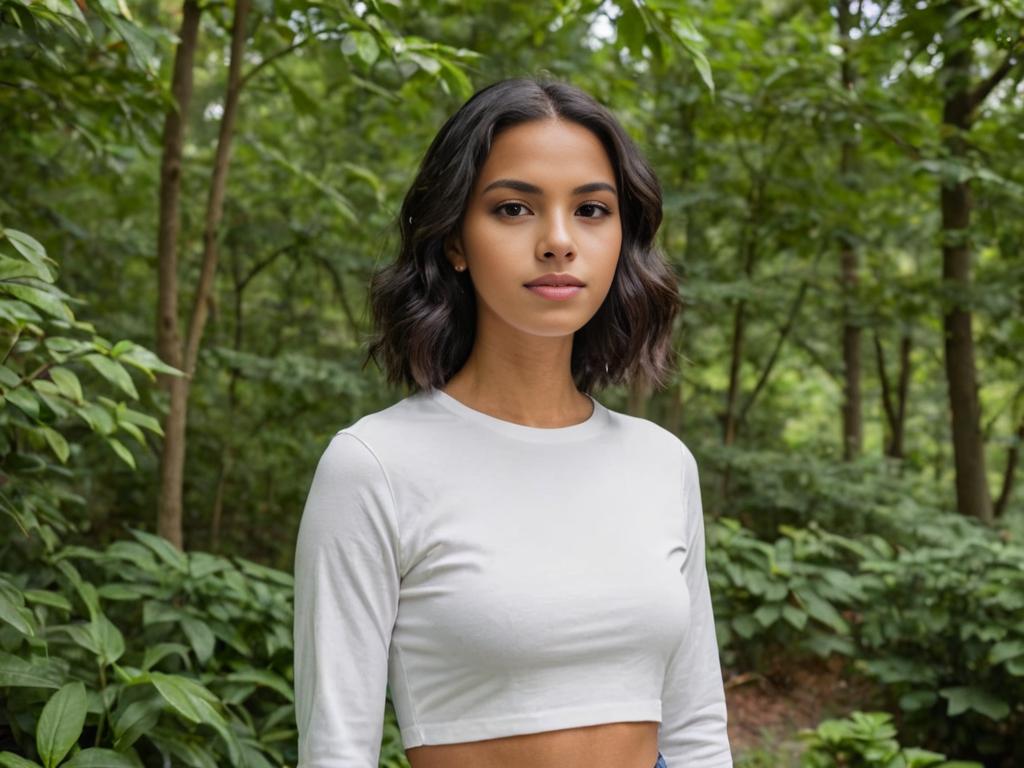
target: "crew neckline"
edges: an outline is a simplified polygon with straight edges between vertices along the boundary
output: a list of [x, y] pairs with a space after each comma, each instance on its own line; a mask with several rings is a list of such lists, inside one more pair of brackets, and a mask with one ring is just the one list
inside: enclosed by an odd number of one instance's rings
[[583, 422], [562, 427], [535, 427], [504, 420], [470, 407], [437, 387], [421, 392], [430, 401], [467, 420], [510, 437], [535, 442], [551, 443], [582, 439], [593, 436], [604, 426], [607, 418], [607, 409], [598, 400], [588, 393], [584, 393], [591, 400], [593, 407], [591, 415]]

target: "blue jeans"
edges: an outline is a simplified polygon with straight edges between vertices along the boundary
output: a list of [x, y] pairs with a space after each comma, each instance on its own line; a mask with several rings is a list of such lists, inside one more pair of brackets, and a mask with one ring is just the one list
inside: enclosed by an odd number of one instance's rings
[[659, 750], [656, 763], [654, 768], [668, 768], [664, 758]]

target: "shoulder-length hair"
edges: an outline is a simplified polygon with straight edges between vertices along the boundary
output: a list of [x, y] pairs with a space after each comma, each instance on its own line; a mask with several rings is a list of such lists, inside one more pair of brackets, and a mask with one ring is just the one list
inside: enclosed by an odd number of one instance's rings
[[602, 141], [617, 177], [622, 238], [620, 255], [609, 294], [594, 316], [575, 333], [571, 360], [572, 376], [579, 390], [587, 393], [611, 384], [642, 379], [644, 384], [662, 389], [674, 367], [671, 339], [674, 318], [680, 307], [676, 275], [657, 249], [654, 239], [662, 218], [662, 189], [652, 168], [611, 112], [582, 90], [566, 83], [532, 78], [502, 80], [480, 90], [446, 121], [429, 147], [402, 205], [399, 222], [401, 246], [396, 260], [374, 273], [370, 283], [370, 302], [375, 330], [363, 367], [372, 359], [383, 368], [389, 384], [403, 384], [414, 390], [441, 387], [467, 360], [475, 338], [476, 298], [469, 274], [455, 271], [445, 255], [445, 239], [460, 230], [469, 197], [496, 136], [508, 127], [535, 120], [558, 118], [585, 126]]

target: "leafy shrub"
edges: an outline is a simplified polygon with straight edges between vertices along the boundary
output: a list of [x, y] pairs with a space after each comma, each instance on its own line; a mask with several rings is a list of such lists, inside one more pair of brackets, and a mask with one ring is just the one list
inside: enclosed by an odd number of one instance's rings
[[852, 659], [854, 669], [882, 684], [890, 706], [901, 713], [903, 726], [914, 738], [964, 755], [1003, 755], [1024, 764], [1024, 747], [1017, 736], [1024, 726], [1024, 548], [973, 521], [951, 514], [938, 513], [903, 536], [913, 544], [895, 547], [873, 534], [850, 537], [829, 533], [812, 522], [805, 530], [780, 526], [781, 537], [773, 542], [761, 541], [736, 521], [727, 518], [709, 523], [708, 565], [724, 662], [758, 669], [769, 648], [823, 655], [835, 652]]
[[976, 746], [979, 754], [1013, 754], [1018, 764], [1024, 761], [1024, 748], [1019, 737], [1024, 728], [1024, 546], [1005, 541], [979, 525], [969, 525], [940, 544], [899, 551], [894, 558], [868, 558], [860, 564], [861, 572], [870, 577], [859, 633], [861, 653], [856, 666], [882, 683], [904, 714], [906, 725], [923, 738], [955, 747], [957, 751]]
[[853, 712], [849, 717], [842, 719], [831, 719], [821, 722], [816, 729], [802, 729], [799, 735], [806, 745], [801, 757], [801, 768], [982, 768], [980, 763], [960, 761], [946, 761], [945, 755], [921, 749], [901, 747], [896, 738], [896, 730], [891, 723], [892, 715], [882, 712]]
[[708, 523], [708, 569], [714, 600], [718, 636], [725, 663], [757, 668], [764, 654], [773, 648], [786, 648], [827, 657], [832, 651], [853, 656], [857, 650], [849, 621], [842, 615], [842, 608], [859, 607], [869, 600], [863, 583], [856, 574], [857, 562], [866, 557], [891, 555], [893, 549], [877, 535], [856, 539], [831, 534], [812, 523], [807, 530], [781, 526], [782, 536], [773, 542], [762, 541], [730, 517]]
[[[7, 353], [0, 363], [0, 554], [0, 767], [183, 765], [210, 768], [227, 765], [257, 768], [294, 764], [296, 735], [292, 687], [292, 576], [242, 558], [180, 552], [163, 539], [138, 529], [100, 549], [78, 544], [84, 530], [66, 508], [83, 501], [73, 490], [80, 477], [71, 466], [87, 439], [102, 440], [119, 459], [134, 467], [133, 455], [118, 436], [129, 435], [147, 450], [142, 428], [160, 435], [157, 419], [131, 409], [123, 399], [88, 396], [93, 384], [111, 386], [133, 400], [138, 396], [128, 365], [154, 380], [156, 371], [177, 374], [149, 351], [125, 340], [112, 345], [70, 311], [72, 299], [55, 287], [50, 261], [40, 243], [20, 232], [0, 229], [0, 330]], [[390, 768], [407, 768], [391, 700], [387, 702], [381, 764]]]

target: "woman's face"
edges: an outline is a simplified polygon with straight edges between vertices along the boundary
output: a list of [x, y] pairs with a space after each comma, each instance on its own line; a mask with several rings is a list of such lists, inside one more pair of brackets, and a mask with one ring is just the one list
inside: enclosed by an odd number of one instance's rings
[[[622, 236], [614, 169], [601, 141], [589, 130], [575, 122], [547, 118], [510, 127], [496, 137], [468, 201], [460, 237], [453, 239], [448, 254], [453, 264], [465, 265], [477, 294], [478, 331], [511, 330], [538, 336], [556, 337], [572, 335], [596, 313], [610, 289], [619, 256]], [[574, 276], [585, 285], [561, 299], [547, 297], [524, 285], [550, 273]]]

